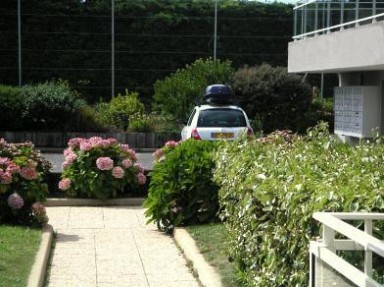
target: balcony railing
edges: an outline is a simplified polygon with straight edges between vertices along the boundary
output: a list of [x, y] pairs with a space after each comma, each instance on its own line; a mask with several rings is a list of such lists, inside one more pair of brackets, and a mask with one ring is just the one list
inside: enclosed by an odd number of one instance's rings
[[293, 38], [296, 40], [318, 35], [325, 34], [340, 30], [354, 27], [379, 21], [384, 20], [384, 0], [374, 0], [370, 1], [366, 0], [341, 0], [337, 1], [325, 0], [303, 0], [298, 2], [294, 8], [294, 34]]
[[[375, 280], [382, 275], [375, 273], [380, 276], [374, 276], [375, 271], [378, 266], [374, 266], [374, 262], [381, 264], [380, 257], [384, 259], [384, 242], [380, 239], [374, 237], [374, 231], [378, 228], [374, 226], [373, 221], [384, 221], [384, 214], [380, 213], [335, 213], [317, 212], [312, 216], [322, 224], [322, 238], [315, 241], [310, 241], [310, 287], [335, 286], [379, 287], [383, 285]], [[340, 253], [341, 251], [353, 252], [360, 262], [351, 263], [345, 260], [345, 254]], [[364, 222], [364, 229], [353, 226], [345, 221], [351, 221], [355, 223]], [[362, 258], [357, 252], [363, 252], [364, 256]]]

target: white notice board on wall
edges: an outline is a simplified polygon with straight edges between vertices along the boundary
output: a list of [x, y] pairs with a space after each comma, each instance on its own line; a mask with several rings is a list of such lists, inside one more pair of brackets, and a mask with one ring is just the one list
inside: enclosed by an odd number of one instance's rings
[[372, 131], [381, 127], [381, 99], [380, 88], [377, 86], [347, 86], [343, 87], [336, 87], [334, 91], [334, 110], [335, 114], [334, 129], [334, 133], [344, 136], [348, 136], [362, 138], [372, 137]]

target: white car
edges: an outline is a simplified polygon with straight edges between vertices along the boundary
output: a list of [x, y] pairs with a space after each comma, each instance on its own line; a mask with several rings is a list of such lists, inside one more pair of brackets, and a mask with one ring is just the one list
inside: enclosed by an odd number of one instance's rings
[[238, 137], [242, 134], [252, 135], [253, 131], [250, 125], [249, 120], [245, 112], [239, 107], [232, 105], [202, 105], [196, 106], [190, 115], [187, 123], [181, 131], [181, 137], [183, 141], [192, 138], [198, 140], [214, 140], [225, 139], [232, 140]]

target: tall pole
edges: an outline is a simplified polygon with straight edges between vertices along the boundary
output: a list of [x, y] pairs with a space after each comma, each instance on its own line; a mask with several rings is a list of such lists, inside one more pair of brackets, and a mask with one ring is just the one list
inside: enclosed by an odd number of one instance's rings
[[18, 0], [17, 4], [18, 18], [18, 84], [20, 88], [22, 84], [22, 64], [21, 41], [21, 3], [20, 1], [22, 0]]
[[111, 97], [114, 98], [115, 92], [115, 25], [114, 0], [111, 0]]
[[217, 45], [217, 0], [214, 0], [215, 5], [214, 10], [214, 47], [213, 56], [213, 60], [216, 61]]

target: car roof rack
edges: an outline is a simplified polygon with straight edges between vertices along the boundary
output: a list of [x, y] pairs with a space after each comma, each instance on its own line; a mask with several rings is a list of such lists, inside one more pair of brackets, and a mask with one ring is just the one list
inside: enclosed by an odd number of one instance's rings
[[225, 105], [232, 104], [233, 102], [233, 93], [231, 89], [228, 85], [220, 84], [214, 84], [206, 87], [204, 91], [204, 101], [209, 104], [216, 105]]

